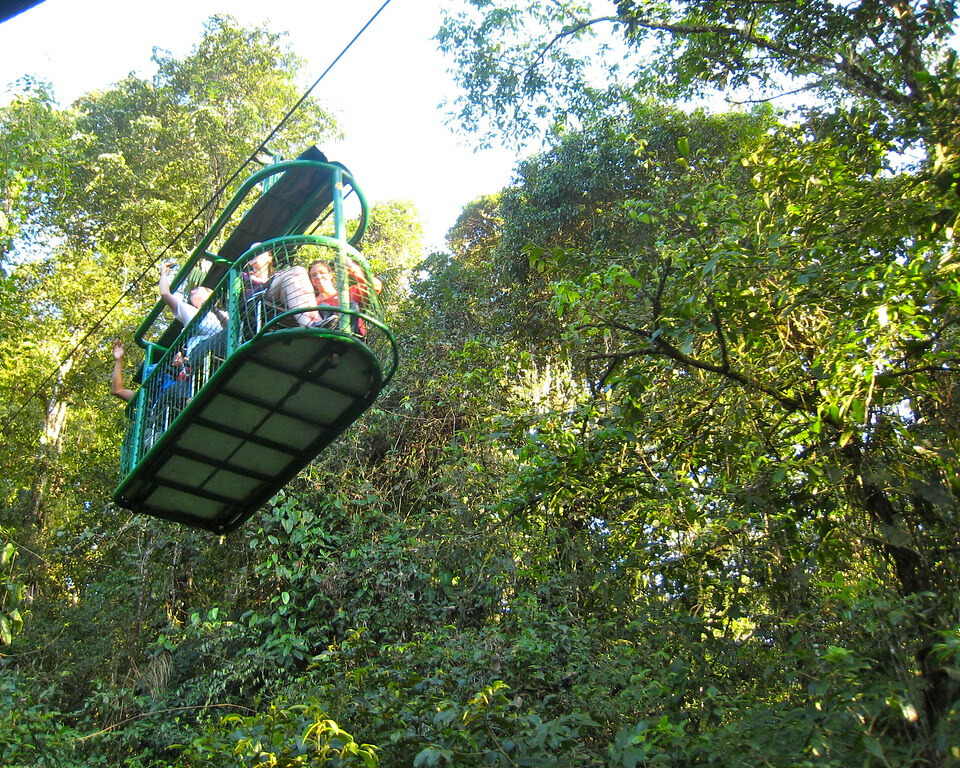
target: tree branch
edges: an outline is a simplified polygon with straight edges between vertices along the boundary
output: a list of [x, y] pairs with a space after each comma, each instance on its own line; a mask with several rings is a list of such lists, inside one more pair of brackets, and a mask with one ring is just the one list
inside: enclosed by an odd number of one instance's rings
[[947, 367], [943, 365], [932, 364], [904, 370], [890, 370], [884, 371], [881, 375], [892, 377], [903, 377], [920, 373], [960, 373], [960, 369]]
[[666, 287], [667, 280], [672, 270], [672, 262], [668, 259], [659, 280], [656, 293], [651, 300], [651, 308], [652, 318], [655, 324], [657, 324], [662, 310], [662, 297]]
[[718, 341], [718, 345], [720, 350], [723, 370], [729, 373], [730, 367], [727, 344], [723, 333], [721, 319], [712, 294], [709, 299], [712, 317]]
[[574, 35], [583, 30], [595, 24], [606, 22], [615, 23], [622, 23], [618, 17], [605, 16], [581, 21], [565, 27], [553, 36], [554, 37], [542, 47], [538, 55], [524, 70], [524, 76], [529, 75], [535, 68], [541, 64], [550, 50], [561, 40], [566, 37]]
[[786, 396], [776, 390], [744, 373], [733, 370], [726, 365], [716, 365], [702, 361], [684, 353], [676, 347], [665, 340], [661, 335], [653, 340], [659, 351], [666, 356], [686, 366], [700, 370], [719, 374], [749, 389], [768, 395], [788, 411], [794, 412], [802, 410], [803, 405], [801, 401]]
[[803, 410], [804, 405], [801, 400], [785, 396], [780, 392], [744, 373], [733, 370], [729, 361], [727, 345], [723, 337], [718, 313], [714, 307], [714, 320], [720, 340], [721, 354], [724, 362], [720, 365], [705, 362], [684, 353], [660, 335], [655, 338], [653, 333], [613, 320], [601, 318], [602, 327], [613, 328], [649, 339], [653, 346], [619, 352], [603, 353], [587, 356], [586, 361], [609, 360], [608, 368], [598, 382], [601, 386], [624, 360], [640, 356], [662, 355], [691, 368], [719, 374], [747, 388], [768, 395], [791, 413]]
[[667, 32], [682, 37], [692, 37], [700, 35], [719, 35], [751, 45], [782, 57], [792, 58], [810, 65], [843, 75], [867, 95], [901, 107], [913, 102], [914, 98], [887, 86], [883, 78], [872, 69], [859, 67], [854, 60], [841, 55], [836, 59], [787, 46], [751, 31], [723, 25], [693, 24], [645, 21], [638, 18], [625, 24], [649, 30]]
[[257, 711], [241, 705], [223, 703], [225, 704], [212, 704], [185, 706], [169, 708], [148, 712], [126, 718], [99, 731], [79, 737], [75, 738], [74, 741], [79, 742], [87, 740], [107, 733], [130, 722], [149, 717], [179, 712], [220, 708], [230, 708], [240, 710], [254, 715]]
[[769, 103], [778, 99], [784, 98], [808, 91], [812, 90], [823, 85], [824, 81], [818, 80], [789, 91], [785, 91], [766, 97], [758, 98], [738, 99], [726, 98], [727, 103], [736, 105], [755, 104]]
[[586, 357], [587, 363], [603, 360], [608, 360], [607, 367], [603, 374], [598, 380], [594, 392], [596, 395], [596, 389], [604, 387], [608, 379], [622, 362], [633, 357], [658, 354], [657, 348], [650, 347], [642, 349], [621, 352], [597, 354]]
[[916, 46], [916, 31], [915, 16], [909, 3], [902, 0], [884, 0], [885, 4], [889, 7], [897, 17], [900, 29], [897, 35], [900, 39], [899, 55], [903, 63], [904, 80], [915, 99], [921, 99], [921, 88], [916, 76], [917, 72], [923, 71], [924, 67], [921, 55]]

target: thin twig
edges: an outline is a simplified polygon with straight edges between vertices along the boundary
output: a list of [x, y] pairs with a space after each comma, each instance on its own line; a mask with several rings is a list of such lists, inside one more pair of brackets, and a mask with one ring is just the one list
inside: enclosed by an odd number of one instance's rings
[[102, 735], [130, 722], [140, 719], [152, 716], [192, 710], [202, 710], [218, 708], [231, 708], [245, 711], [254, 715], [257, 711], [240, 705], [230, 704], [210, 704], [208, 705], [199, 705], [169, 708], [154, 711], [130, 717], [120, 721], [97, 732], [80, 737], [77, 737], [74, 741], [84, 741], [91, 738]]
[[724, 372], [729, 372], [730, 366], [727, 344], [723, 333], [721, 320], [717, 306], [712, 294], [709, 299], [710, 306], [721, 355], [722, 365]]

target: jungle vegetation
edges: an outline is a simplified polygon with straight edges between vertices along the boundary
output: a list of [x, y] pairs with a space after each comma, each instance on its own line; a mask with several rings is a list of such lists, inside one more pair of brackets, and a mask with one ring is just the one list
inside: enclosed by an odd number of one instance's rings
[[[481, 142], [534, 142], [510, 181], [463, 209], [442, 252], [424, 253], [416, 208], [401, 201], [377, 207], [369, 248], [404, 353], [400, 371], [371, 412], [237, 532], [222, 538], [127, 513], [110, 504], [123, 412], [107, 391], [111, 341], [129, 334], [156, 299], [149, 266], [296, 98], [297, 62], [278, 35], [214, 16], [194, 50], [180, 61], [158, 52], [154, 79], [130, 78], [64, 108], [32, 80], [0, 114], [0, 581], [0, 764], [7, 766], [299, 766], [960, 767], [960, 253], [960, 111], [955, 2], [891, 0], [784, 2], [604, 2], [465, 0], [451, 6], [438, 36], [463, 93], [453, 114]], [[277, 142], [286, 155], [337, 134], [335, 119], [310, 100]], [[711, 93], [741, 102], [720, 110], [691, 103]], [[214, 210], [185, 228], [184, 241], [198, 238]], [[122, 298], [108, 326], [89, 332], [105, 308]]]

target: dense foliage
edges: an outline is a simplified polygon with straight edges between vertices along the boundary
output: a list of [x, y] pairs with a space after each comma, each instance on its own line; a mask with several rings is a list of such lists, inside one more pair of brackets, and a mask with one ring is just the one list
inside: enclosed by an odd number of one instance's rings
[[[552, 129], [544, 149], [519, 165], [511, 187], [473, 201], [450, 230], [447, 251], [421, 258], [419, 225], [406, 203], [382, 204], [374, 212], [367, 252], [383, 279], [404, 358], [399, 376], [362, 421], [240, 530], [223, 539], [122, 512], [108, 503], [121, 416], [106, 395], [106, 339], [61, 362], [99, 309], [145, 268], [281, 107], [296, 67], [268, 33], [212, 19], [202, 43], [183, 62], [161, 58], [155, 82], [130, 80], [62, 111], [38, 88], [2, 111], [6, 142], [49, 141], [49, 153], [3, 150], [5, 218], [0, 368], [5, 413], [17, 408], [26, 383], [44, 395], [7, 424], [0, 456], [0, 764], [12, 766], [785, 766], [960, 766], [960, 513], [957, 320], [960, 298], [953, 181], [955, 106], [930, 94], [956, 92], [946, 40], [956, 14], [951, 3], [625, 3], [600, 16], [580, 4], [473, 1], [440, 32], [458, 45], [467, 105], [522, 133], [544, 116]], [[817, 107], [787, 116], [767, 106], [725, 114], [681, 110], [639, 93], [679, 94], [699, 84], [776, 82], [779, 74], [820, 89]], [[662, 34], [656, 62], [601, 92], [577, 80], [583, 48], [553, 60], [556, 46], [586, 29], [618, 29], [632, 47], [650, 30]], [[317, 107], [283, 139], [295, 148], [334, 129]], [[131, 291], [130, 319], [101, 332], [122, 333], [155, 295], [144, 284]], [[207, 150], [175, 160], [191, 131], [206, 136]], [[867, 71], [882, 88], [862, 88]]]

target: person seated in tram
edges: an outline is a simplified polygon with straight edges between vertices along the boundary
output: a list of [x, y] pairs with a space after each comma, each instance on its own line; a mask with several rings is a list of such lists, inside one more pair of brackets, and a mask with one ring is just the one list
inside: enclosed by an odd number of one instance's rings
[[[309, 277], [315, 293], [317, 306], [340, 306], [340, 301], [336, 284], [334, 269], [327, 261], [314, 261], [309, 268]], [[370, 296], [370, 287], [363, 271], [356, 262], [348, 257], [347, 270], [351, 283], [348, 290], [351, 309], [362, 310], [366, 307]], [[361, 336], [365, 336], [366, 330], [361, 319], [355, 317], [352, 322], [354, 333]], [[332, 327], [340, 317], [335, 313], [325, 312], [325, 326]], [[377, 295], [383, 290], [382, 282], [373, 276], [372, 286]]]
[[[189, 324], [212, 294], [212, 290], [205, 286], [196, 286], [189, 292], [187, 301], [171, 290], [171, 282], [174, 270], [174, 264], [166, 263], [162, 265], [158, 285], [160, 296], [171, 310], [177, 320], [185, 327]], [[225, 345], [225, 330], [227, 326], [227, 314], [215, 307], [210, 309], [192, 330], [186, 342], [186, 357], [192, 360], [192, 352], [201, 341], [219, 335]]]
[[[149, 448], [189, 400], [192, 395], [190, 372], [182, 352], [178, 350], [158, 376], [157, 380], [151, 387], [152, 396], [147, 408], [144, 426], [143, 451]], [[113, 347], [114, 365], [111, 378], [111, 393], [125, 402], [132, 400], [136, 394], [133, 390], [123, 386], [123, 364], [126, 346], [120, 341], [115, 341]], [[143, 368], [143, 379], [145, 382], [158, 364], [157, 362]]]
[[[123, 386], [123, 364], [125, 353], [125, 345], [119, 341], [115, 341], [113, 347], [113, 354], [115, 361], [111, 378], [111, 393], [125, 402], [129, 402], [136, 394], [133, 390]], [[166, 371], [162, 373], [157, 389], [157, 395], [161, 394], [171, 386], [189, 379], [189, 371], [185, 365], [184, 357], [181, 352], [177, 351], [171, 361], [172, 371]], [[143, 377], [145, 380], [158, 364], [154, 363], [144, 368]]]
[[[303, 327], [318, 326], [322, 324], [323, 319], [317, 309], [313, 290], [306, 268], [295, 264], [278, 271], [274, 270], [274, 253], [270, 250], [264, 250], [252, 257], [247, 263], [243, 276], [245, 292], [247, 300], [257, 294], [262, 294], [266, 300], [282, 307], [283, 312], [303, 308], [294, 318], [297, 324]], [[251, 249], [261, 244], [253, 243]]]

